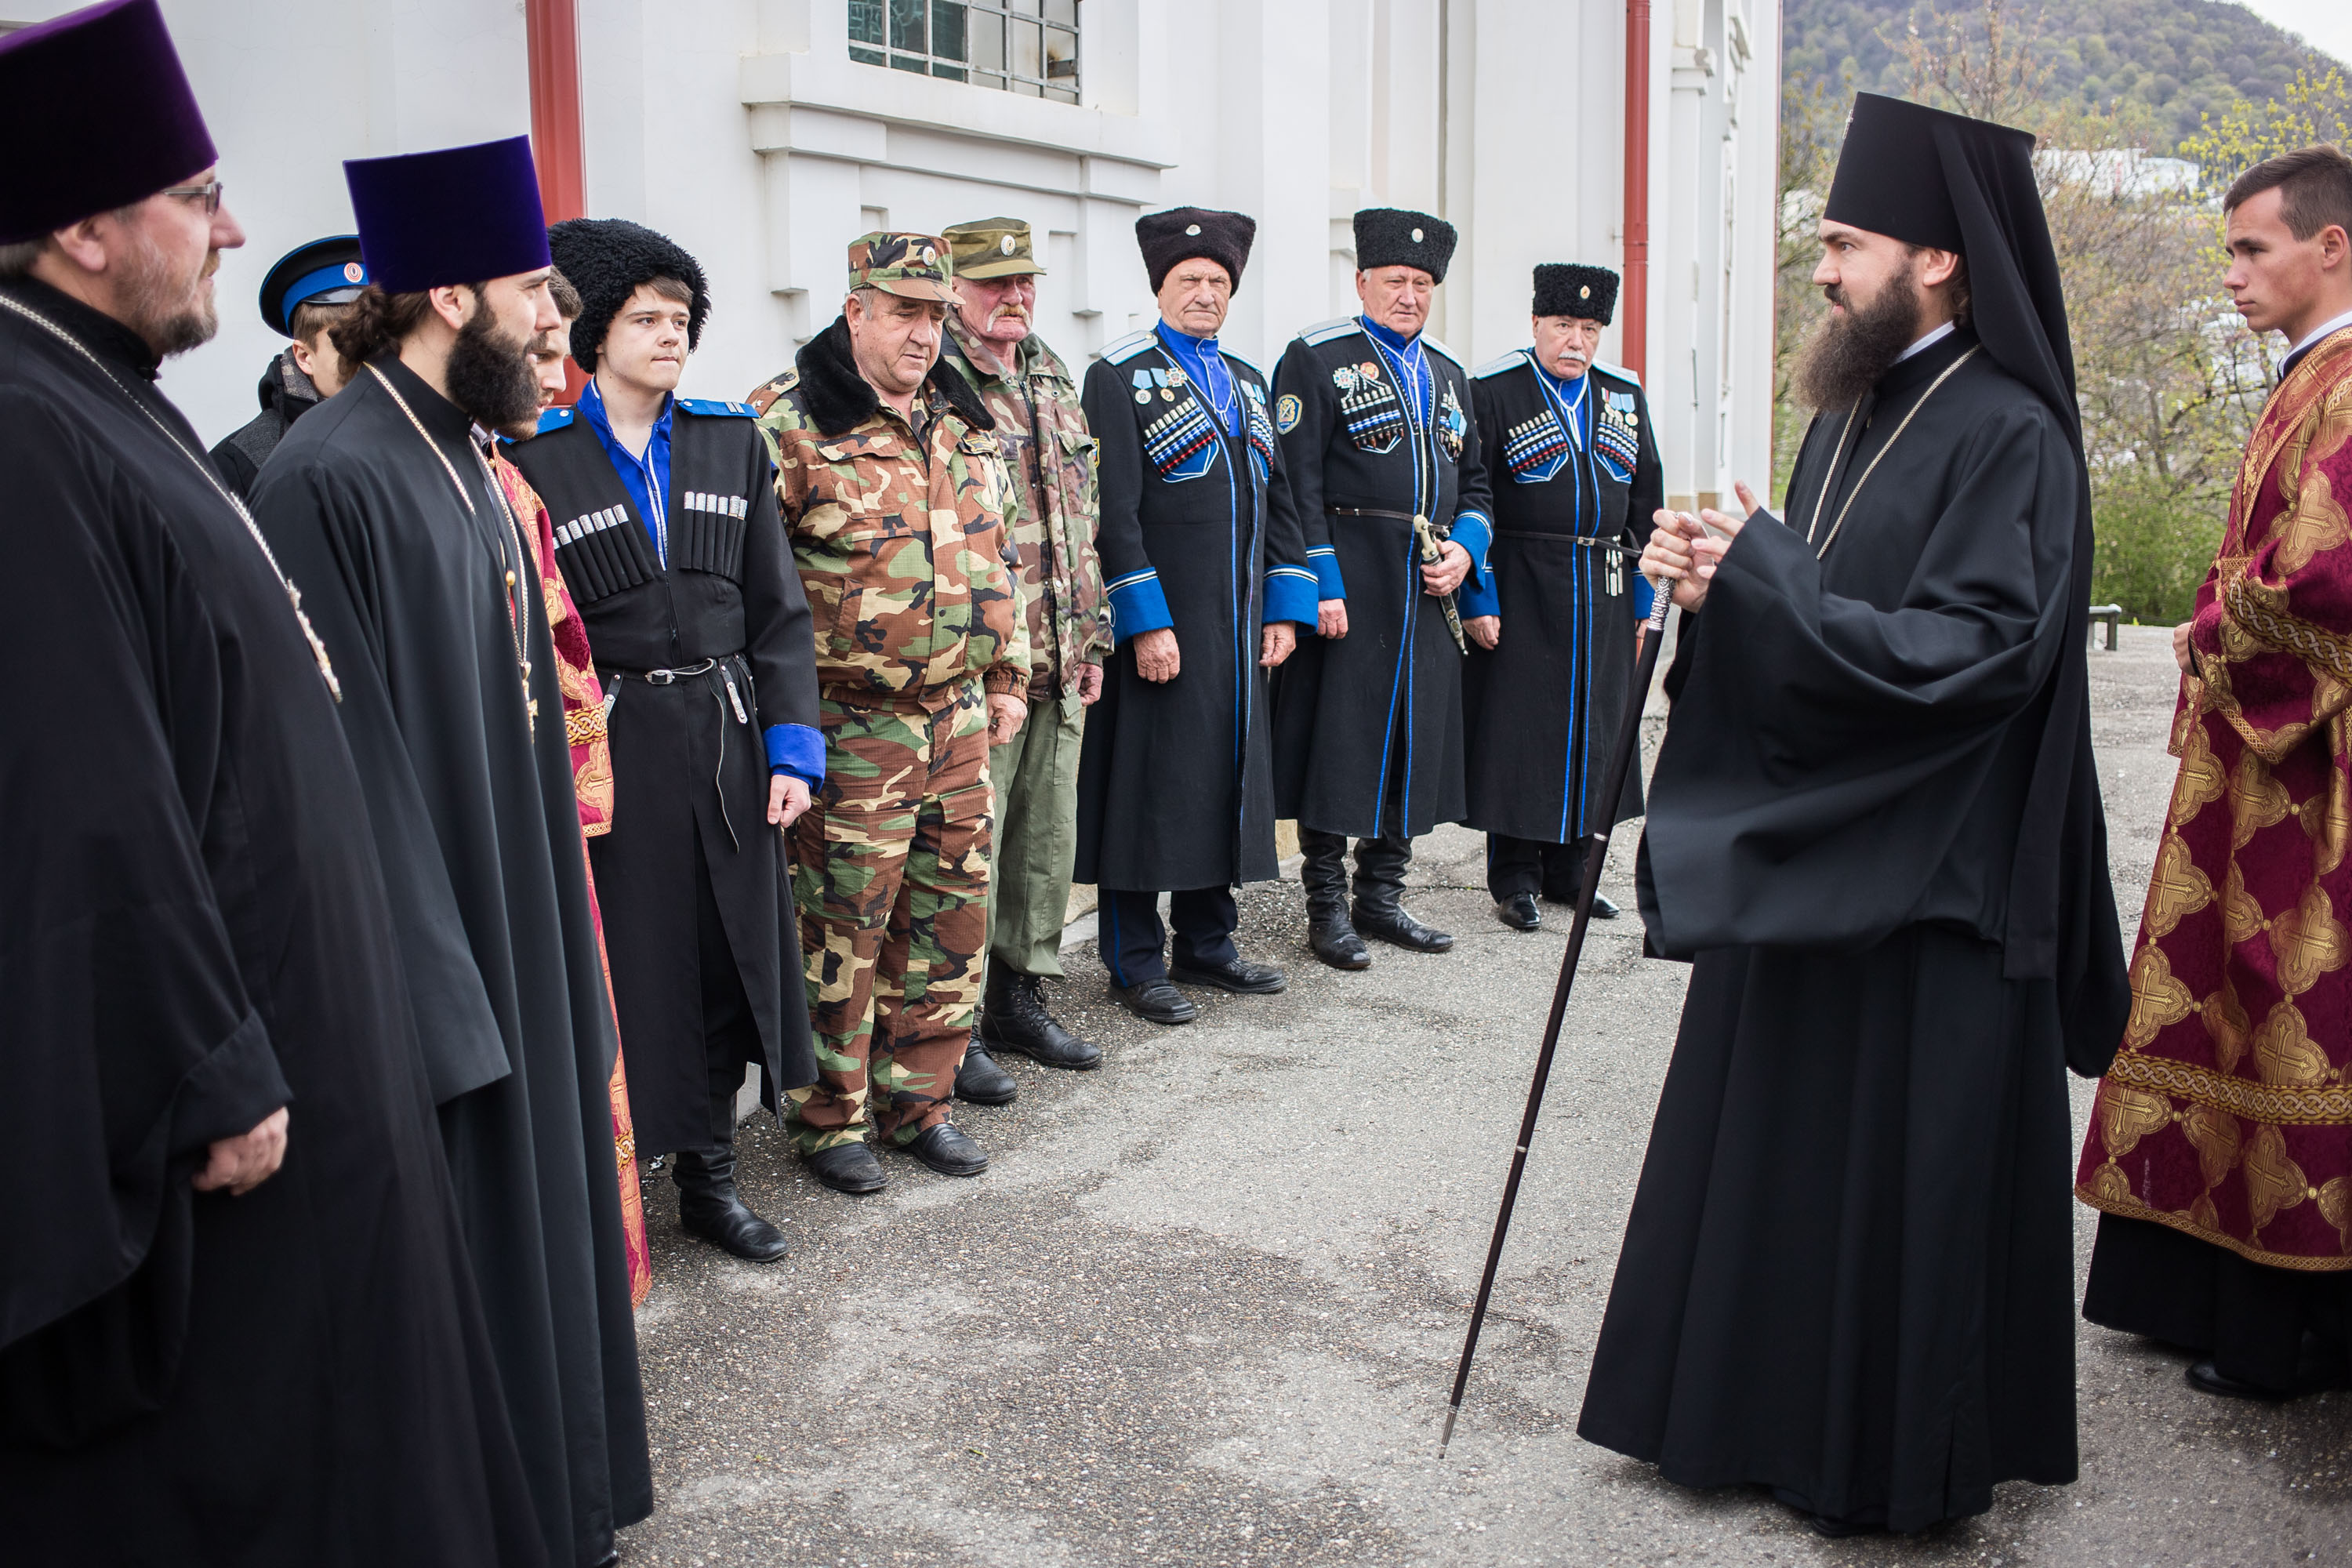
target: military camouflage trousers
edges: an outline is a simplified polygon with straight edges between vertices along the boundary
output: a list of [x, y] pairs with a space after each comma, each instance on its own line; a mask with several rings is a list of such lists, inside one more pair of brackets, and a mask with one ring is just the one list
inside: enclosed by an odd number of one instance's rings
[[824, 700], [820, 721], [826, 742], [826, 776], [811, 809], [794, 825], [794, 884], [819, 1082], [790, 1092], [792, 1141], [803, 1153], [861, 1141], [869, 1123], [879, 1141], [903, 1144], [947, 1118], [954, 1077], [969, 1038], [982, 984], [992, 804], [987, 774], [987, 712], [980, 680], [974, 677], [954, 700], [931, 713], [913, 705], [866, 706]]

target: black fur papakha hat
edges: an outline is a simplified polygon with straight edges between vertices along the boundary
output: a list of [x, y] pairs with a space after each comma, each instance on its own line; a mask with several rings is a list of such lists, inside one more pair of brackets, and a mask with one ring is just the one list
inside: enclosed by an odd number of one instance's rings
[[697, 346], [710, 304], [704, 271], [691, 255], [662, 235], [627, 220], [582, 218], [557, 223], [548, 230], [548, 245], [555, 265], [581, 295], [582, 311], [571, 332], [571, 354], [583, 371], [593, 373], [610, 323], [638, 286], [663, 278], [677, 279], [689, 289], [688, 341], [690, 353]]
[[1538, 264], [1534, 269], [1534, 289], [1531, 314], [1539, 317], [1568, 317], [1596, 321], [1604, 325], [1611, 324], [1620, 285], [1619, 273], [1603, 268], [1580, 264]]
[[1254, 219], [1239, 213], [1193, 207], [1182, 207], [1140, 216], [1136, 223], [1137, 238], [1154, 294], [1178, 262], [1198, 258], [1214, 261], [1225, 268], [1236, 291], [1253, 245], [1256, 225]]
[[1370, 208], [1358, 211], [1352, 217], [1357, 265], [1360, 272], [1394, 265], [1412, 266], [1429, 273], [1433, 282], [1443, 283], [1457, 242], [1456, 228], [1433, 216], [1407, 209]]

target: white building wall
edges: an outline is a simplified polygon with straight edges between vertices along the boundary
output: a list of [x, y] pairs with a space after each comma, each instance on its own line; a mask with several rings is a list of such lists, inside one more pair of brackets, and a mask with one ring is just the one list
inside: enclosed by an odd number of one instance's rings
[[[1531, 267], [1553, 259], [1622, 265], [1623, 0], [1084, 0], [1080, 104], [1047, 102], [850, 61], [845, 0], [578, 0], [587, 202], [592, 215], [632, 217], [670, 234], [700, 258], [712, 281], [714, 317], [685, 381], [688, 395], [737, 397], [776, 371], [839, 310], [846, 242], [877, 225], [920, 230], [999, 214], [1025, 218], [1042, 238], [1041, 331], [1075, 363], [1156, 317], [1131, 231], [1139, 213], [1186, 203], [1249, 211], [1261, 226], [1225, 342], [1268, 370], [1299, 327], [1353, 310], [1351, 214], [1361, 205], [1406, 205], [1441, 213], [1463, 232], [1432, 331], [1472, 364], [1526, 342]], [[250, 417], [253, 383], [278, 342], [257, 321], [253, 296], [271, 260], [296, 243], [352, 227], [340, 160], [512, 134], [530, 129], [524, 16], [516, 0], [163, 0], [223, 154], [222, 175], [251, 242], [223, 260], [221, 338], [169, 367], [164, 384], [212, 440]], [[1649, 385], [1674, 495], [1706, 499], [1768, 474], [1779, 0], [1653, 0]], [[58, 0], [13, 0], [13, 19], [37, 20], [70, 7]], [[1627, 357], [1613, 327], [1601, 357]]]

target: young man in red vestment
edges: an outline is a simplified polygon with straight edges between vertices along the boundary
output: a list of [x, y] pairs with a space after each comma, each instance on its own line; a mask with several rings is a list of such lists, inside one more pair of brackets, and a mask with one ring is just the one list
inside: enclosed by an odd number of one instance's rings
[[2347, 1384], [2352, 1317], [2352, 156], [2317, 145], [2259, 163], [2227, 192], [2228, 287], [2251, 330], [2282, 332], [2293, 349], [2247, 447], [2218, 558], [2173, 646], [2185, 675], [2169, 749], [2181, 760], [2131, 967], [2132, 1010], [2119, 1053], [2100, 1089], [2078, 1175], [2078, 1195], [2103, 1213], [2083, 1311], [2090, 1321], [2201, 1352], [2187, 1376], [2209, 1393], [2274, 1398]]

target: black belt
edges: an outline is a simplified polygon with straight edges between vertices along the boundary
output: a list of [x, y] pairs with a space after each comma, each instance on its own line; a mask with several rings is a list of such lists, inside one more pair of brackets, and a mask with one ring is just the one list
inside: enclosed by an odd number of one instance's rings
[[1325, 510], [1326, 515], [1336, 516], [1380, 518], [1402, 521], [1418, 526], [1428, 520], [1423, 515], [1381, 509], [1327, 506]]
[[609, 668], [609, 673], [625, 678], [640, 679], [656, 686], [668, 686], [678, 680], [709, 674], [718, 668], [719, 661], [715, 658], [707, 658], [692, 666], [641, 671]]
[[1498, 531], [1496, 537], [1514, 537], [1571, 544], [1599, 549], [1617, 555], [1627, 560], [1639, 560], [1643, 552], [1641, 549], [1614, 540], [1591, 536], [1559, 535], [1531, 530], [1515, 530]]
[[[718, 791], [720, 814], [734, 846], [740, 850], [740, 843], [736, 835], [721, 785], [725, 768], [727, 720], [730, 707], [736, 724], [747, 726], [753, 721], [744, 695], [751, 687], [751, 670], [744, 654], [738, 653], [719, 658], [709, 658], [687, 667], [642, 670], [608, 668], [600, 672], [619, 679], [635, 679], [658, 687], [669, 687], [679, 681], [716, 676], [710, 686], [719, 710], [719, 756], [713, 777], [714, 789]], [[744, 668], [745, 686], [741, 691], [736, 687], [731, 670], [739, 663]], [[606, 695], [605, 707], [608, 716], [621, 689], [616, 683]]]

